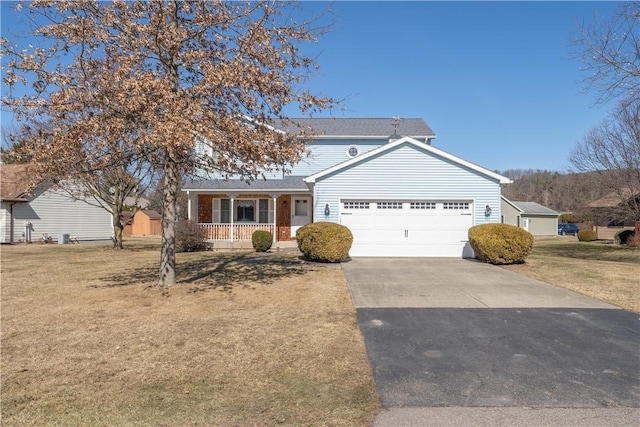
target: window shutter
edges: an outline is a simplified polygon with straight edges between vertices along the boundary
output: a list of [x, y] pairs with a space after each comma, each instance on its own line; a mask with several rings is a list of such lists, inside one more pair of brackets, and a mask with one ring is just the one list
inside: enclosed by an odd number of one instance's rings
[[220, 212], [221, 206], [220, 199], [216, 198], [215, 198], [213, 199], [212, 200], [212, 222], [215, 223], [220, 223]]
[[220, 199], [220, 222], [223, 223], [230, 223], [230, 199]]
[[263, 224], [269, 222], [269, 199], [259, 199], [259, 215], [258, 222]]

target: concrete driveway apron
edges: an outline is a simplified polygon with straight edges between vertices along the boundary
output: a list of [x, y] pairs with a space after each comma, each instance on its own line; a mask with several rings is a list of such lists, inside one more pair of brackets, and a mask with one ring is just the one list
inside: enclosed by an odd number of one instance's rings
[[455, 259], [398, 259], [358, 258], [341, 265], [347, 280], [385, 411], [376, 418], [374, 426], [422, 425], [640, 425], [640, 325], [639, 316], [603, 302], [496, 267], [471, 260]]

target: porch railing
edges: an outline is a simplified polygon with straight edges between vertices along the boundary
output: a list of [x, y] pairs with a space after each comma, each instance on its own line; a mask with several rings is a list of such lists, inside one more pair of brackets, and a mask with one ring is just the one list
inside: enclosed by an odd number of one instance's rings
[[[198, 225], [207, 231], [207, 238], [210, 240], [232, 240], [232, 234], [234, 241], [241, 240], [251, 240], [253, 232], [260, 230], [269, 231], [276, 236], [273, 224], [233, 224], [233, 225], [226, 223], [199, 223]], [[233, 226], [233, 235], [231, 232]]]

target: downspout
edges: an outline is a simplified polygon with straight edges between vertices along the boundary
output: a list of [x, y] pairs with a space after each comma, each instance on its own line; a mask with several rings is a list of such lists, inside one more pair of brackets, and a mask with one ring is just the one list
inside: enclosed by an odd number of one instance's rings
[[13, 207], [15, 204], [15, 202], [11, 202], [9, 206], [10, 218], [10, 223], [9, 232], [10, 230], [9, 242], [10, 244], [14, 243], [14, 224]]

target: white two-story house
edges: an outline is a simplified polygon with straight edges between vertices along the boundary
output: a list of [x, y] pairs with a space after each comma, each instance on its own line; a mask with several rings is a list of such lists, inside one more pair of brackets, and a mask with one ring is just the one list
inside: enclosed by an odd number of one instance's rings
[[467, 232], [472, 225], [501, 221], [501, 186], [512, 181], [505, 177], [433, 147], [431, 142], [437, 137], [423, 119], [393, 119], [328, 118], [323, 119], [295, 119], [302, 126], [311, 126], [317, 134], [307, 145], [308, 156], [293, 167], [290, 174], [273, 175], [270, 179], [252, 181], [203, 179], [188, 181], [182, 189], [188, 194], [190, 218], [207, 229], [211, 240], [250, 240], [254, 230], [263, 229], [273, 232], [275, 241], [294, 240], [298, 229], [309, 222], [328, 221], [343, 224], [355, 235], [350, 256], [439, 257], [472, 257]]

